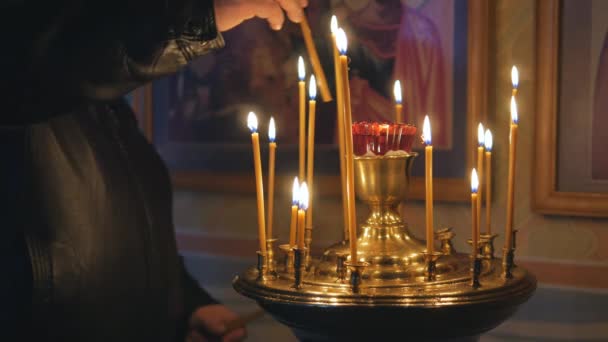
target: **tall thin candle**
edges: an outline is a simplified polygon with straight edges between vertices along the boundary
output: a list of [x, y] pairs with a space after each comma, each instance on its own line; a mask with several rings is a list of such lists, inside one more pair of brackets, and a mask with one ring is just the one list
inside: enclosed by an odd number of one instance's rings
[[477, 173], [475, 169], [473, 169], [471, 175], [471, 197], [472, 219], [472, 256], [476, 257], [478, 253], [478, 247], [479, 227], [477, 223], [476, 217], [479, 210], [477, 198], [478, 194], [478, 190], [479, 182]]
[[306, 229], [312, 229], [313, 225], [313, 206], [314, 188], [313, 184], [314, 176], [314, 152], [315, 130], [315, 118], [316, 104], [317, 86], [315, 76], [311, 75], [309, 83], [309, 111], [308, 124], [309, 122], [308, 131], [308, 145], [307, 150], [308, 154], [307, 159], [307, 179], [309, 194], [309, 200], [306, 219]]
[[493, 139], [492, 135], [489, 129], [485, 131], [484, 143], [485, 145], [485, 185], [486, 197], [485, 195], [486, 203], [486, 233], [488, 236], [492, 234], [491, 229], [491, 199], [492, 177], [492, 168], [491, 161], [492, 157]]
[[403, 109], [402, 102], [402, 93], [401, 82], [397, 79], [394, 84], [393, 93], [394, 93], [395, 105], [395, 122], [397, 123], [401, 123], [403, 122], [402, 113]]
[[299, 193], [299, 200], [298, 219], [297, 236], [298, 234], [297, 241], [297, 247], [302, 250], [305, 246], [305, 240], [304, 236], [305, 228], [305, 219], [306, 211], [308, 206], [309, 196], [308, 188], [306, 182], [303, 182], [300, 188]]
[[433, 153], [431, 127], [428, 115], [424, 117], [423, 130], [423, 138], [425, 145], [425, 166], [426, 210], [426, 251], [431, 254], [434, 252], [434, 233], [433, 210]]
[[342, 77], [342, 83], [344, 98], [344, 114], [343, 118], [345, 131], [345, 161], [347, 173], [347, 189], [348, 199], [347, 203], [349, 212], [349, 242], [351, 261], [358, 261], [357, 246], [357, 232], [355, 200], [354, 175], [354, 162], [353, 147], [352, 124], [352, 116], [350, 98], [350, 92], [348, 72], [348, 58], [346, 55], [348, 43], [345, 32], [340, 28], [336, 34], [337, 45], [341, 55], [340, 62]]
[[342, 82], [342, 77], [339, 53], [336, 42], [336, 36], [338, 28], [338, 22], [336, 17], [334, 14], [331, 19], [330, 26], [332, 39], [336, 87], [336, 120], [338, 131], [338, 138], [341, 184], [344, 232], [343, 235], [344, 240], [347, 240], [349, 235], [348, 226], [348, 217], [349, 213], [347, 203], [346, 175], [345, 160], [345, 142], [344, 123], [343, 119], [344, 115], [344, 98]]
[[485, 133], [483, 125], [479, 122], [478, 129], [478, 138], [477, 161], [477, 171], [479, 183], [477, 201], [477, 214], [476, 218], [477, 222], [477, 227], [481, 227], [482, 195], [482, 191], [484, 179], [484, 174], [483, 167], [485, 147], [484, 143], [485, 139]]
[[306, 130], [306, 116], [305, 109], [306, 105], [305, 84], [305, 67], [304, 62], [301, 56], [298, 58], [299, 94], [299, 170], [298, 177], [303, 180], [305, 177], [305, 147], [306, 136], [305, 138]]
[[294, 248], [296, 245], [297, 223], [299, 204], [299, 190], [300, 186], [299, 182], [298, 177], [295, 177], [292, 189], [292, 199], [291, 214], [291, 218], [289, 236], [289, 245]]
[[269, 158], [268, 181], [268, 207], [267, 230], [267, 238], [272, 240], [273, 234], [273, 221], [274, 199], [275, 175], [275, 161], [276, 151], [277, 145], [275, 140], [276, 138], [276, 131], [275, 122], [272, 116], [269, 123], [268, 135], [269, 141]]
[[507, 199], [506, 231], [505, 234], [505, 248], [508, 250], [512, 248], [513, 244], [513, 223], [514, 201], [514, 193], [516, 161], [517, 143], [518, 121], [518, 113], [515, 99], [512, 95], [511, 102], [511, 116], [510, 135], [508, 180]]
[[253, 149], [254, 165], [256, 185], [258, 220], [258, 232], [260, 248], [260, 253], [265, 256], [266, 254], [266, 239], [265, 222], [264, 199], [264, 193], [262, 175], [261, 159], [260, 154], [259, 134], [257, 133], [258, 123], [255, 113], [250, 112], [247, 120], [247, 124], [252, 133], [251, 136]]

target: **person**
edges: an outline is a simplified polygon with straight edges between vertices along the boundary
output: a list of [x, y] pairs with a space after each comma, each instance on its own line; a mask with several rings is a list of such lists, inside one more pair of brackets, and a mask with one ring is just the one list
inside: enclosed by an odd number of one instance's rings
[[294, 22], [301, 20], [307, 0], [162, 0], [33, 2], [13, 0], [0, 4], [2, 28], [0, 35], [5, 46], [1, 54], [2, 114], [0, 118], [0, 149], [4, 158], [0, 172], [1, 204], [0, 266], [3, 271], [0, 292], [0, 341], [199, 341], [215, 339], [237, 341], [245, 338], [245, 328], [226, 333], [225, 325], [237, 316], [205, 292], [187, 272], [176, 248], [172, 219], [171, 188], [167, 170], [156, 152], [139, 131], [134, 116], [123, 95], [147, 82], [175, 72], [192, 60], [225, 44], [221, 34], [253, 16], [266, 19], [274, 30], [280, 29], [287, 15]]

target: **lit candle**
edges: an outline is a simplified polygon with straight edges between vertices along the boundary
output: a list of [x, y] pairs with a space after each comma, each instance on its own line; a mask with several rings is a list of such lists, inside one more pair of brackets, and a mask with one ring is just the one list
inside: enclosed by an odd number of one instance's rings
[[505, 240], [505, 247], [508, 251], [513, 245], [512, 237], [513, 231], [513, 220], [514, 198], [514, 189], [515, 177], [517, 142], [518, 120], [518, 115], [515, 97], [512, 96], [511, 101], [511, 116], [510, 135], [509, 158], [508, 180], [507, 199], [506, 231]]
[[493, 143], [493, 138], [491, 133], [489, 129], [485, 131], [484, 143], [485, 145], [485, 179], [486, 189], [485, 187], [486, 195], [486, 233], [489, 237], [491, 234], [491, 195], [492, 173], [491, 163]]
[[301, 56], [298, 59], [299, 92], [299, 173], [298, 175], [299, 179], [305, 179], [305, 142], [306, 120], [305, 105], [306, 107], [305, 98], [305, 67], [304, 62]]
[[265, 222], [264, 199], [263, 188], [262, 171], [260, 153], [259, 134], [257, 133], [258, 123], [255, 113], [250, 112], [247, 120], [247, 124], [252, 133], [251, 136], [252, 140], [256, 186], [257, 198], [258, 220], [258, 230], [260, 249], [260, 253], [265, 256], [266, 254], [266, 239]]
[[309, 196], [308, 188], [306, 182], [303, 182], [300, 188], [299, 193], [299, 200], [298, 219], [298, 223], [297, 228], [298, 232], [297, 243], [298, 249], [304, 250], [303, 249], [305, 245], [304, 239], [305, 225], [305, 219], [306, 211], [308, 206]]
[[477, 227], [481, 227], [482, 190], [482, 185], [484, 180], [483, 167], [484, 155], [485, 149], [484, 145], [485, 137], [485, 131], [483, 125], [479, 122], [478, 129], [478, 139], [477, 162], [477, 170], [479, 183], [477, 201], [478, 201], [477, 206], [478, 207], [476, 219], [477, 221]]
[[517, 66], [513, 66], [511, 72], [511, 77], [513, 89], [512, 90], [512, 96], [514, 96], [517, 94], [519, 81], [519, 76], [518, 69], [515, 67]]
[[292, 198], [291, 217], [289, 237], [289, 244], [292, 248], [296, 246], [296, 240], [297, 224], [299, 204], [299, 190], [300, 186], [299, 182], [298, 177], [295, 177], [292, 189]]
[[345, 155], [345, 142], [344, 123], [343, 119], [344, 115], [344, 105], [342, 80], [342, 76], [340, 64], [340, 59], [336, 41], [336, 36], [338, 29], [338, 22], [336, 17], [334, 14], [331, 18], [330, 26], [332, 39], [334, 60], [334, 64], [336, 85], [336, 122], [338, 130], [338, 138], [341, 182], [342, 198], [344, 232], [343, 234], [344, 240], [347, 240], [349, 235], [348, 226], [348, 217], [349, 213], [347, 203]]
[[312, 223], [313, 217], [313, 201], [314, 189], [313, 185], [314, 173], [314, 151], [315, 129], [315, 114], [316, 104], [317, 86], [315, 76], [311, 75], [309, 83], [309, 107], [308, 145], [307, 150], [308, 154], [307, 163], [307, 180], [309, 192], [309, 200], [306, 221], [306, 229], [312, 229], [313, 225]]
[[473, 169], [471, 175], [471, 196], [472, 218], [472, 256], [476, 257], [478, 253], [478, 244], [479, 228], [477, 224], [476, 216], [479, 209], [478, 207], [478, 203], [477, 199], [479, 182], [477, 173], [475, 169]]
[[274, 119], [271, 117], [269, 124], [268, 134], [269, 142], [269, 152], [268, 187], [268, 200], [269, 198], [268, 207], [267, 230], [267, 238], [272, 240], [273, 232], [273, 220], [274, 198], [275, 174], [275, 161], [276, 149], [277, 145], [275, 141], [276, 137], [276, 129]]
[[424, 117], [423, 130], [423, 139], [426, 146], [425, 149], [425, 174], [426, 196], [426, 245], [427, 253], [434, 253], [434, 240], [433, 207], [433, 153], [431, 127], [428, 115]]
[[395, 114], [396, 112], [395, 121], [397, 123], [402, 123], [402, 91], [401, 84], [399, 80], [396, 80], [394, 84], [393, 93], [394, 93], [395, 103]]
[[347, 195], [347, 204], [349, 213], [348, 217], [349, 237], [349, 242], [351, 258], [353, 262], [358, 261], [357, 256], [357, 232], [355, 200], [354, 175], [354, 162], [353, 147], [352, 124], [352, 116], [350, 98], [350, 92], [348, 72], [348, 58], [346, 55], [348, 43], [344, 30], [340, 28], [336, 35], [337, 45], [341, 55], [340, 60], [342, 79], [342, 83], [344, 99], [344, 114], [343, 118], [345, 138], [345, 154]]

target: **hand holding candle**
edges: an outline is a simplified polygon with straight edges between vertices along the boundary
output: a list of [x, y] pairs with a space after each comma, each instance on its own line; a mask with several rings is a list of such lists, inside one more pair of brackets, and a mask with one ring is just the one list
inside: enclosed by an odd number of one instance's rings
[[274, 119], [271, 117], [269, 124], [268, 134], [269, 142], [269, 152], [268, 187], [268, 207], [267, 230], [267, 238], [272, 240], [273, 232], [273, 220], [274, 198], [275, 174], [275, 162], [276, 148], [277, 146], [275, 141], [276, 137], [276, 129]]
[[291, 218], [289, 236], [289, 244], [292, 248], [296, 246], [297, 222], [298, 218], [299, 200], [299, 192], [300, 186], [299, 182], [298, 177], [295, 177], [292, 189], [292, 197]]
[[484, 177], [483, 168], [484, 155], [485, 147], [485, 133], [483, 125], [479, 122], [478, 129], [478, 141], [477, 168], [477, 172], [479, 183], [477, 194], [477, 214], [476, 218], [477, 222], [477, 227], [481, 227], [482, 190], [483, 186]]
[[472, 254], [473, 258], [476, 258], [478, 254], [478, 244], [479, 230], [476, 219], [477, 213], [479, 209], [477, 199], [479, 182], [477, 173], [475, 169], [473, 169], [471, 175], [471, 196], [472, 218]]
[[258, 218], [258, 230], [260, 249], [261, 256], [266, 256], [266, 240], [265, 219], [263, 185], [259, 138], [259, 134], [257, 133], [258, 123], [255, 113], [250, 112], [247, 120], [247, 124], [252, 134], [251, 134], [253, 150], [256, 187], [257, 200]]
[[299, 204], [298, 215], [297, 236], [298, 234], [297, 241], [297, 245], [298, 249], [303, 250], [305, 246], [304, 236], [305, 228], [305, 219], [306, 211], [308, 208], [309, 197], [309, 193], [308, 188], [306, 182], [303, 182], [300, 188], [299, 193]]
[[395, 81], [393, 90], [395, 102], [395, 114], [396, 112], [395, 121], [397, 123], [402, 123], [403, 120], [402, 115], [403, 106], [402, 105], [402, 92], [401, 83], [398, 79], [397, 81]]
[[507, 207], [505, 241], [505, 248], [509, 251], [513, 246], [513, 221], [514, 199], [514, 189], [515, 177], [516, 161], [517, 143], [518, 121], [518, 115], [516, 102], [514, 96], [511, 97], [511, 114], [510, 137], [508, 175], [507, 203]]
[[491, 237], [491, 196], [492, 174], [491, 162], [492, 154], [493, 142], [493, 138], [491, 133], [489, 129], [485, 131], [484, 143], [485, 145], [485, 177], [486, 188], [485, 186], [486, 194], [486, 234]]
[[424, 117], [423, 130], [423, 139], [426, 146], [425, 149], [425, 172], [426, 204], [426, 247], [427, 253], [432, 254], [434, 251], [434, 233], [433, 210], [433, 153], [431, 127], [428, 115]]
[[314, 173], [314, 151], [315, 129], [315, 118], [316, 104], [317, 86], [315, 76], [311, 75], [309, 83], [309, 109], [308, 143], [307, 150], [308, 154], [307, 163], [307, 180], [309, 192], [309, 200], [306, 221], [306, 229], [312, 229], [313, 225], [312, 221], [313, 219], [313, 203], [312, 199], [314, 194], [313, 192], [314, 186], [313, 187]]
[[299, 171], [298, 175], [299, 179], [305, 179], [305, 146], [306, 120], [305, 105], [306, 107], [305, 98], [305, 67], [304, 62], [301, 56], [298, 58], [299, 96]]

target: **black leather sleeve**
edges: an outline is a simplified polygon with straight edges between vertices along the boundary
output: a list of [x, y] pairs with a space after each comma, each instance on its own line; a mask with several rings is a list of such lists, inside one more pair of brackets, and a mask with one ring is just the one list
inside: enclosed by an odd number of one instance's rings
[[0, 5], [0, 40], [4, 46], [0, 55], [0, 70], [4, 76], [0, 78], [0, 94], [3, 101], [3, 111], [0, 115], [0, 124], [30, 123], [67, 111], [79, 104], [88, 102], [113, 100], [151, 80], [173, 73], [196, 57], [223, 46], [224, 42], [216, 27], [212, 0], [104, 0], [42, 1], [8, 0]]

